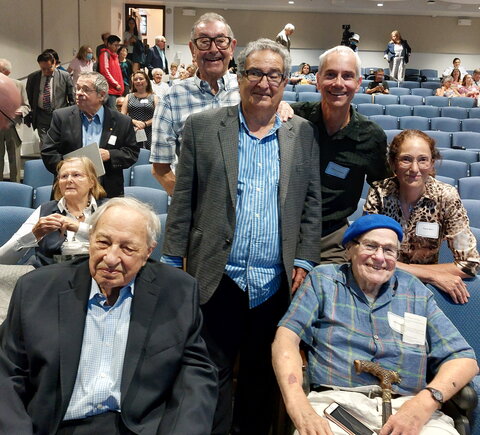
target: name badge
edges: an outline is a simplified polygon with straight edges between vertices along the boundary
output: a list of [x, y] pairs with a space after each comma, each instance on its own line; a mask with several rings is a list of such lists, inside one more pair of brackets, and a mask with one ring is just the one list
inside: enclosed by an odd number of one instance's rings
[[108, 144], [111, 145], [115, 145], [117, 138], [115, 135], [111, 135], [108, 140]]
[[439, 224], [437, 223], [423, 222], [418, 222], [416, 225], [416, 229], [415, 234], [418, 236], [429, 238], [436, 239], [439, 237]]
[[410, 344], [417, 345], [425, 345], [426, 339], [426, 334], [427, 318], [423, 316], [418, 315], [406, 312], [404, 315], [405, 324], [404, 325], [403, 342]]
[[141, 99], [140, 102], [142, 104], [148, 104], [148, 99], [144, 98], [145, 99]]
[[337, 164], [333, 162], [329, 162], [325, 170], [325, 173], [332, 176], [339, 178], [344, 179], [346, 178], [351, 168], [347, 168]]

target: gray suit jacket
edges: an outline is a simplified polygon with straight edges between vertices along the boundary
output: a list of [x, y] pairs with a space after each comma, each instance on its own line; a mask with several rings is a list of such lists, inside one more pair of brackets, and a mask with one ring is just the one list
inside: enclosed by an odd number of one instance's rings
[[[185, 124], [181, 153], [177, 171], [176, 187], [168, 214], [165, 241], [163, 250], [166, 255], [187, 257], [187, 271], [198, 280], [202, 304], [208, 301], [219, 284], [230, 253], [235, 230], [238, 172], [238, 143], [239, 125], [238, 106], [231, 106], [190, 115]], [[282, 125], [278, 131], [280, 151], [280, 164], [279, 203], [282, 240], [282, 259], [287, 276], [290, 281], [295, 257], [316, 262], [320, 262], [321, 208], [319, 153], [316, 130], [312, 123], [295, 116]]]
[[[56, 69], [53, 74], [53, 84], [54, 88], [53, 93], [53, 107], [57, 109], [72, 105], [75, 103], [75, 96], [73, 88], [73, 83], [69, 73], [62, 70]], [[27, 79], [26, 89], [31, 108], [31, 119], [26, 120], [26, 123], [30, 121], [35, 130], [37, 127], [37, 113], [40, 90], [41, 71], [37, 71], [30, 74]]]

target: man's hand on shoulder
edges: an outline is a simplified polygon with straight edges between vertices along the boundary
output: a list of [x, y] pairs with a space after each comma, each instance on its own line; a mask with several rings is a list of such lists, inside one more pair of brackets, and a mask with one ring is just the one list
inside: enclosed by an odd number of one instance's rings
[[427, 423], [434, 411], [438, 410], [438, 403], [433, 400], [430, 392], [426, 390], [423, 390], [411, 399], [406, 402], [399, 408], [398, 412], [390, 417], [382, 428], [379, 435], [388, 435], [392, 433], [406, 435], [416, 435], [420, 433], [424, 425]]
[[277, 112], [282, 122], [286, 122], [289, 119], [293, 118], [294, 112], [290, 104], [284, 101], [281, 101], [278, 108]]

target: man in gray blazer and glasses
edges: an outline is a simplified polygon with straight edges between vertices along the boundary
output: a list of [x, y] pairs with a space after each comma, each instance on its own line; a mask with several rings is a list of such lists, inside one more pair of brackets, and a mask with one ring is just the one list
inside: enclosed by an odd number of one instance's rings
[[[277, 323], [288, 305], [291, 292], [296, 290], [310, 269], [320, 259], [321, 205], [318, 146], [315, 126], [296, 116], [282, 124], [277, 112], [290, 71], [290, 57], [286, 49], [267, 38], [249, 43], [238, 59], [238, 78], [241, 101], [240, 105], [215, 109], [191, 115], [186, 121], [174, 195], [168, 216], [163, 261], [180, 268], [185, 258], [187, 271], [199, 281], [204, 324], [202, 335], [207, 343], [210, 355], [219, 370], [220, 392], [212, 434], [238, 433], [259, 434], [268, 433], [275, 404], [275, 384], [271, 363], [271, 345]], [[240, 363], [234, 410], [232, 411], [232, 371], [238, 355]]]

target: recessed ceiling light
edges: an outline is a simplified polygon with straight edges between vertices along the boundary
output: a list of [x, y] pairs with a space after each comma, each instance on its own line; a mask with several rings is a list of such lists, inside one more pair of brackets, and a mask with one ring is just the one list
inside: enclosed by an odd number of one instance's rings
[[296, 3], [292, 0], [291, 0], [287, 2], [289, 3], [288, 4], [292, 5]]
[[379, 7], [383, 7], [383, 3], [377, 3], [378, 8]]

